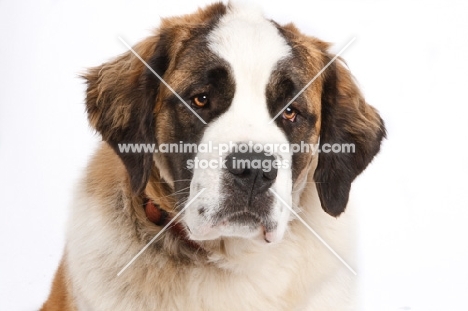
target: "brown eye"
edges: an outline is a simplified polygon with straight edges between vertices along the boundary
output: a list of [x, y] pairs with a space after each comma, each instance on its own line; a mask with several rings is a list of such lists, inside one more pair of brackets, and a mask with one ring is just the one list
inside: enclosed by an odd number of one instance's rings
[[287, 107], [283, 112], [282, 116], [283, 118], [292, 122], [296, 122], [295, 121], [297, 114], [297, 110], [293, 108], [289, 107]]
[[191, 101], [192, 101], [192, 104], [196, 107], [201, 108], [207, 105], [209, 102], [208, 96], [205, 94], [201, 94], [193, 97]]

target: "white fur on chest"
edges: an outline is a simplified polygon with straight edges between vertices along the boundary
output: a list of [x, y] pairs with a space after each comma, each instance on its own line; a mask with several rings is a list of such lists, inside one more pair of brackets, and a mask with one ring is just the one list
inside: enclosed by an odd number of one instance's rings
[[[192, 265], [178, 267], [175, 263], [158, 254], [156, 249], [147, 249], [120, 277], [116, 274], [145, 246], [131, 240], [133, 224], [129, 223], [116, 225], [109, 220], [106, 204], [111, 206], [113, 202], [98, 202], [78, 192], [78, 199], [73, 207], [67, 246], [67, 264], [73, 284], [74, 295], [84, 310], [292, 310], [348, 310], [350, 287], [356, 278], [299, 222], [293, 221], [283, 241], [273, 246], [260, 249], [246, 240], [237, 240], [226, 244], [228, 257], [218, 257], [214, 263], [206, 266]], [[300, 215], [331, 245], [347, 259], [350, 249], [346, 249], [350, 240], [346, 216], [337, 220], [325, 214], [318, 203], [315, 190], [304, 196], [303, 204], [309, 208]]]

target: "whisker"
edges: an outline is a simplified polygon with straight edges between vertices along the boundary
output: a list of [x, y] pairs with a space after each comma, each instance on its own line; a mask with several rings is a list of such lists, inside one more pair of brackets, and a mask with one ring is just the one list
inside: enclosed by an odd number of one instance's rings
[[178, 209], [188, 201], [188, 197], [186, 198], [185, 199], [181, 201], [177, 201], [175, 205], [174, 204], [174, 208], [177, 210]]
[[160, 198], [175, 196], [179, 194], [188, 194], [191, 192], [189, 191], [184, 191], [186, 192], [181, 192], [170, 194], [166, 196]]
[[189, 185], [188, 187], [187, 187], [180, 189], [179, 190], [172, 193], [166, 196], [162, 196], [165, 197], [177, 194], [184, 191], [191, 188], [190, 187]]
[[[186, 181], [191, 181], [191, 179], [182, 179], [178, 180], [174, 180], [173, 182], [175, 182], [173, 183]], [[149, 183], [164, 183], [168, 184], [170, 182], [162, 181], [152, 181]]]
[[[184, 191], [190, 188], [190, 186], [185, 188], [184, 188], [177, 191], [168, 195], [156, 197], [155, 199], [160, 199], [169, 197], [174, 196], [178, 194], [190, 193], [190, 191]], [[144, 203], [141, 205], [143, 206], [146, 204]]]

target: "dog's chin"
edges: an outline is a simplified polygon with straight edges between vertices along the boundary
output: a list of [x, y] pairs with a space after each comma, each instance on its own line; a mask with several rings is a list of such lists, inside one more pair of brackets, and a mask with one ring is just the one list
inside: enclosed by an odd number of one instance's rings
[[189, 233], [189, 238], [196, 241], [201, 241], [214, 240], [224, 238], [242, 238], [258, 242], [262, 244], [275, 243], [279, 242], [282, 238], [282, 234], [279, 234], [277, 228], [269, 229], [259, 221], [253, 220], [246, 222], [240, 222], [238, 219], [244, 217], [241, 215], [236, 215], [219, 221], [215, 226], [207, 223], [196, 226], [191, 226], [187, 224], [187, 228]]

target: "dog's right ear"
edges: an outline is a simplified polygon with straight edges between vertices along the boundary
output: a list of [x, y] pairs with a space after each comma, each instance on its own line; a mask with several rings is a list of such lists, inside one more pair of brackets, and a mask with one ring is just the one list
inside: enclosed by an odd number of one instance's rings
[[[119, 148], [119, 144], [156, 144], [155, 133], [155, 118], [154, 111], [160, 82], [132, 52], [128, 51], [115, 59], [94, 68], [89, 69], [83, 76], [87, 82], [86, 107], [90, 124], [101, 134], [103, 139], [107, 142], [120, 157], [128, 173], [133, 194], [138, 195], [145, 187], [149, 177], [153, 163], [153, 155], [149, 153], [139, 153], [125, 152]], [[157, 73], [162, 76], [167, 67], [166, 49], [158, 44], [160, 35], [155, 35], [134, 46], [134, 51], [144, 60], [148, 63], [151, 59], [157, 61], [152, 64]]]

